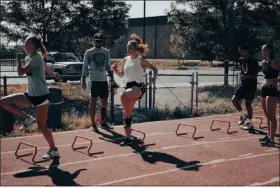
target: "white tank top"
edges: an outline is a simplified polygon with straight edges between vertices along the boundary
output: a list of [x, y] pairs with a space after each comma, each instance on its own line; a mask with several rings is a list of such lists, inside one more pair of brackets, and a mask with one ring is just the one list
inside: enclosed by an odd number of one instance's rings
[[133, 59], [129, 56], [128, 55], [125, 59], [124, 70], [124, 79], [126, 83], [136, 81], [134, 82], [141, 83], [143, 82], [142, 75], [143, 77], [143, 69], [140, 62], [141, 57], [139, 56], [138, 56], [134, 59]]

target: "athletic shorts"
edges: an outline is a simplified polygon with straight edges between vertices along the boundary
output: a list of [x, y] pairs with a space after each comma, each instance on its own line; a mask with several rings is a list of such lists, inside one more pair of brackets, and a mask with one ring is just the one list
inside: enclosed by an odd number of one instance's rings
[[141, 90], [142, 94], [139, 98], [140, 100], [146, 91], [146, 88], [144, 83], [138, 83], [134, 81], [132, 82], [128, 82], [126, 85], [125, 89], [128, 89], [133, 87], [137, 87]]
[[277, 87], [271, 86], [263, 86], [261, 90], [261, 97], [267, 97], [265, 96], [275, 97], [279, 98], [279, 94], [280, 92], [279, 92]]
[[235, 90], [234, 94], [239, 100], [242, 99], [249, 100], [253, 100], [255, 96], [257, 89], [257, 85], [255, 84], [242, 84]]
[[39, 106], [44, 105], [49, 103], [49, 94], [44, 95], [40, 96], [29, 96], [27, 92], [24, 93], [24, 94], [27, 99], [34, 105], [32, 106]]
[[104, 99], [108, 98], [109, 94], [108, 86], [108, 82], [106, 81], [92, 81], [91, 84], [91, 97], [96, 98], [101, 97], [99, 98]]

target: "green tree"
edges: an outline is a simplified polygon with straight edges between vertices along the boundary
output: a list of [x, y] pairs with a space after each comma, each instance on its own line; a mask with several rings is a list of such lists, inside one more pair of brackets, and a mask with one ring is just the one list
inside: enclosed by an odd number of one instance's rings
[[3, 18], [0, 28], [4, 37], [9, 41], [17, 42], [18, 41], [24, 42], [23, 41], [29, 33], [33, 33], [41, 37], [45, 45], [52, 50], [71, 51], [77, 51], [83, 38], [92, 38], [95, 33], [100, 30], [104, 30], [105, 33], [112, 33], [110, 36], [111, 41], [117, 40], [119, 38], [126, 32], [125, 21], [128, 17], [129, 6], [124, 2], [109, 0], [104, 1], [100, 0], [83, 1], [81, 0], [70, 0], [66, 1], [62, 0], [40, 0], [36, 1], [30, 0], [24, 0], [20, 1], [16, 0], [2, 2]]
[[[268, 1], [254, 0], [186, 0], [182, 1], [177, 0], [176, 5], [183, 5], [187, 4], [192, 7], [193, 12], [191, 13], [184, 10], [173, 7], [168, 14], [170, 22], [175, 25], [174, 32], [179, 33], [185, 40], [185, 48], [195, 55], [201, 56], [206, 55], [215, 55], [218, 59], [225, 60], [235, 60], [240, 56], [237, 49], [240, 44], [244, 42], [248, 43], [250, 47], [256, 50], [260, 50], [259, 46], [268, 40], [275, 39], [277, 29], [275, 26], [277, 18], [279, 0], [273, 2], [278, 2], [278, 3], [274, 3], [270, 2], [270, 6], [266, 7]], [[273, 17], [274, 21], [269, 20]], [[264, 14], [267, 16], [260, 16]]]

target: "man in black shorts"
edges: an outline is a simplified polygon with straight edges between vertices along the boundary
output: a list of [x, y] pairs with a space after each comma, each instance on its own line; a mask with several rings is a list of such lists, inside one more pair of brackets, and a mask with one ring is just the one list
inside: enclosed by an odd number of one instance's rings
[[97, 132], [99, 131], [96, 125], [95, 118], [96, 106], [97, 98], [100, 97], [101, 101], [101, 127], [108, 129], [112, 129], [106, 122], [107, 113], [108, 93], [108, 85], [106, 71], [112, 79], [112, 84], [115, 85], [113, 74], [111, 67], [110, 55], [109, 50], [103, 47], [102, 46], [106, 37], [100, 33], [96, 33], [94, 37], [94, 41], [95, 45], [94, 47], [86, 51], [84, 57], [84, 61], [82, 77], [82, 88], [85, 90], [87, 86], [86, 81], [86, 77], [89, 73], [89, 82], [91, 93], [91, 98], [90, 105], [89, 109], [92, 123], [90, 130]]
[[[239, 47], [239, 50], [241, 57], [239, 60], [239, 62], [241, 66], [241, 83], [240, 85], [234, 93], [232, 100], [232, 102], [235, 107], [240, 113], [240, 119], [238, 123], [238, 125], [243, 125], [243, 129], [246, 130], [252, 129], [253, 127], [252, 119], [253, 115], [252, 103], [255, 96], [255, 94], [257, 90], [257, 78], [260, 67], [257, 60], [249, 54], [248, 46], [247, 45], [243, 45]], [[245, 104], [247, 111], [247, 113], [242, 111], [242, 108], [240, 102], [243, 99], [245, 99]], [[245, 122], [248, 117], [248, 122], [244, 126], [244, 121]]]

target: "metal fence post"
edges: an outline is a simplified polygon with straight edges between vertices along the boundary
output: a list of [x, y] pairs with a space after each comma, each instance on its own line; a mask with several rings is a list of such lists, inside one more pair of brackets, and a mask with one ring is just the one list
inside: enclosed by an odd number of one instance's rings
[[191, 84], [191, 113], [193, 113], [193, 105], [194, 99], [193, 101], [194, 95], [194, 83], [195, 85], [194, 78], [194, 72], [192, 73]]
[[111, 82], [110, 86], [111, 88], [110, 92], [111, 96], [110, 103], [110, 111], [111, 121], [113, 124], [114, 120], [114, 90], [112, 82], [112, 80], [110, 77], [110, 82]]
[[152, 109], [153, 108], [154, 110], [155, 106], [155, 102], [156, 88], [156, 81], [152, 83], [153, 93], [152, 97], [153, 96], [152, 102], [153, 101]]
[[196, 108], [198, 108], [198, 91], [199, 77], [198, 72], [196, 72]]
[[151, 80], [152, 76], [152, 71], [149, 71], [149, 110], [151, 110], [152, 106], [152, 84]]
[[3, 95], [6, 96], [7, 96], [7, 78], [8, 77], [4, 76], [3, 85]]
[[[145, 111], [146, 121], [148, 118], [147, 116], [148, 112], [147, 114], [148, 108], [148, 96], [146, 92], [145, 99]], [[146, 72], [145, 75], [145, 79], [146, 85], [145, 83], [146, 87], [146, 91], [147, 91], [148, 79]]]

